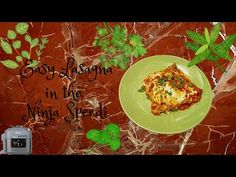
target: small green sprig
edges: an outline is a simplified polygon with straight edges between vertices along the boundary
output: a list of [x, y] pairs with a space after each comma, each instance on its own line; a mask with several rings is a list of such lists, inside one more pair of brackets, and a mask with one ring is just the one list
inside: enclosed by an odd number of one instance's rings
[[102, 130], [92, 129], [86, 133], [86, 138], [95, 142], [98, 144], [103, 145], [108, 145], [111, 149], [111, 150], [115, 151], [119, 149], [121, 144], [121, 142], [119, 138], [120, 134], [120, 127], [118, 125], [111, 123], [112, 124], [108, 124], [105, 129]]
[[219, 64], [218, 60], [220, 59], [224, 59], [228, 61], [231, 59], [229, 52], [230, 48], [234, 42], [236, 38], [236, 34], [233, 34], [227, 37], [224, 41], [219, 44], [216, 43], [216, 41], [219, 36], [219, 35], [221, 28], [221, 23], [216, 23], [218, 24], [214, 25], [210, 33], [209, 32], [207, 28], [205, 28], [204, 33], [204, 35], [191, 31], [186, 31], [187, 35], [194, 43], [186, 42], [185, 43], [185, 44], [189, 50], [190, 48], [194, 53], [195, 51], [195, 57], [188, 63], [188, 67], [198, 64], [204, 60], [213, 61], [222, 72], [225, 72], [225, 69]]
[[41, 38], [41, 44], [39, 44], [39, 48], [37, 50], [36, 48], [36, 53], [38, 57], [40, 57], [42, 53], [42, 51], [46, 46], [47, 42], [48, 44], [48, 39], [46, 37], [42, 37], [44, 38]]
[[144, 92], [145, 90], [144, 86], [142, 86], [139, 90], [138, 88], [138, 92]]
[[[11, 59], [1, 60], [0, 63], [1, 63], [7, 68], [11, 69], [15, 69], [19, 67], [19, 63], [23, 61], [23, 59], [26, 59], [27, 67], [35, 68], [38, 64], [38, 60], [36, 60], [31, 58], [32, 53], [31, 53], [33, 48], [36, 48], [35, 52], [38, 57], [39, 58], [42, 53], [42, 49], [44, 49], [46, 44], [48, 43], [48, 39], [44, 37], [45, 38], [41, 38], [41, 44], [38, 37], [32, 39], [32, 38], [28, 33], [29, 25], [28, 23], [20, 22], [22, 23], [17, 23], [15, 27], [15, 30], [8, 30], [7, 33], [7, 38], [4, 38], [0, 37], [0, 41], [1, 47], [5, 53], [9, 55], [13, 55], [14, 50], [16, 52], [17, 56], [15, 56], [15, 61]], [[24, 43], [25, 42], [29, 43], [29, 50], [24, 50], [18, 51], [21, 49], [22, 43]], [[18, 40], [17, 37], [19, 36], [24, 36], [24, 40], [22, 41]]]
[[119, 25], [117, 25], [113, 28], [111, 27], [106, 23], [104, 23], [104, 27], [102, 28], [98, 26], [96, 30], [97, 30], [97, 34], [94, 40], [93, 45], [94, 47], [98, 47], [105, 53], [99, 57], [99, 58], [102, 63], [103, 67], [108, 68], [106, 67], [114, 66], [120, 68], [124, 71], [127, 67], [127, 65], [131, 59], [132, 58], [137, 58], [146, 54], [146, 50], [142, 42], [142, 38], [138, 35], [134, 34], [128, 34], [127, 29], [123, 28]]

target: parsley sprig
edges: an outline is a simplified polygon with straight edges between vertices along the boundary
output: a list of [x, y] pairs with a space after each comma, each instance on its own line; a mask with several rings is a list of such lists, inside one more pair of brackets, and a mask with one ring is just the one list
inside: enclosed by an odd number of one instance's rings
[[114, 151], [118, 150], [120, 148], [121, 142], [119, 138], [120, 134], [120, 127], [117, 125], [113, 123], [109, 124], [108, 124], [105, 129], [102, 130], [92, 129], [86, 133], [86, 138], [95, 142], [98, 144], [103, 145], [107, 145]]
[[219, 64], [218, 60], [220, 59], [224, 59], [228, 61], [231, 59], [229, 52], [230, 48], [234, 42], [236, 38], [236, 34], [233, 34], [227, 37], [224, 41], [219, 44], [216, 43], [216, 41], [219, 36], [219, 35], [221, 28], [221, 23], [216, 23], [218, 24], [214, 25], [210, 33], [209, 32], [207, 28], [205, 28], [204, 33], [204, 35], [191, 31], [186, 31], [187, 35], [193, 42], [194, 43], [186, 42], [185, 45], [194, 52], [195, 52], [195, 56], [188, 64], [189, 68], [190, 67], [199, 63], [205, 60], [212, 61], [213, 61], [222, 72], [225, 72], [225, 69]]
[[135, 34], [128, 34], [127, 28], [123, 28], [119, 25], [117, 25], [113, 28], [106, 23], [104, 23], [104, 27], [97, 27], [97, 33], [95, 38], [93, 44], [94, 47], [98, 47], [105, 53], [99, 57], [99, 58], [102, 63], [103, 67], [107, 68], [108, 67], [113, 66], [123, 69], [121, 70], [125, 70], [131, 58], [137, 58], [146, 54], [146, 50], [142, 42], [142, 38], [139, 35]]

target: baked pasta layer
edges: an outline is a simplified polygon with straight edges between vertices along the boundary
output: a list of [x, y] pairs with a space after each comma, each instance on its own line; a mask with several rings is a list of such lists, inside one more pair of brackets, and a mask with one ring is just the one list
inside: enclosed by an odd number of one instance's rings
[[187, 109], [192, 105], [200, 101], [202, 93], [202, 89], [199, 88], [189, 80], [181, 70], [177, 68], [176, 64], [174, 64], [169, 66], [165, 69], [161, 71], [152, 73], [148, 75], [148, 77], [144, 79], [143, 84], [143, 88], [146, 94], [151, 101], [151, 110], [153, 114], [158, 115], [162, 113], [167, 113], [173, 111], [183, 110]]

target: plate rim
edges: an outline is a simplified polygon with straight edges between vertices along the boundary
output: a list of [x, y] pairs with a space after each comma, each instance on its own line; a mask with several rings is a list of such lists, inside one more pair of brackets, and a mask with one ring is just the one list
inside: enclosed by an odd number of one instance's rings
[[204, 76], [207, 81], [207, 85], [208, 85], [211, 91], [210, 98], [211, 103], [209, 107], [208, 105], [208, 111], [204, 114], [203, 118], [196, 122], [196, 124], [195, 124], [189, 128], [183, 129], [185, 130], [169, 132], [170, 131], [157, 131], [144, 127], [131, 118], [131, 117], [124, 108], [124, 106], [121, 100], [121, 88], [122, 82], [125, 76], [132, 67], [138, 63], [144, 61], [142, 60], [147, 60], [154, 57], [172, 57], [177, 58], [185, 62], [191, 62], [183, 58], [177, 56], [171, 55], [152, 55], [154, 56], [149, 56], [139, 60], [126, 70], [121, 79], [119, 85], [118, 93], [119, 97], [119, 101], [121, 105], [122, 109], [128, 118], [138, 126], [144, 129], [154, 133], [160, 134], [164, 134], [168, 135], [175, 134], [184, 133], [194, 128], [202, 122], [207, 116], [212, 106], [213, 92], [210, 84], [208, 79], [203, 71], [198, 67], [195, 65], [191, 67], [194, 67]]

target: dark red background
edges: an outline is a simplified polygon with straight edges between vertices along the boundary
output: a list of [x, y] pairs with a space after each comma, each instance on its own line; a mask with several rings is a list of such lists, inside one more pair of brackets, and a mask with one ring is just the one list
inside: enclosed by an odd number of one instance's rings
[[[124, 113], [120, 105], [118, 95], [118, 86], [124, 72], [113, 67], [113, 75], [99, 76], [97, 80], [93, 82], [87, 81], [90, 76], [74, 77], [76, 83], [73, 88], [82, 90], [81, 99], [77, 102], [77, 106], [92, 108], [99, 101], [108, 108], [109, 117], [105, 119], [100, 119], [96, 117], [84, 117], [76, 122], [67, 123], [62, 117], [69, 114], [66, 105], [71, 99], [63, 99], [62, 87], [71, 83], [71, 81], [65, 78], [59, 78], [57, 74], [53, 80], [46, 80], [45, 76], [35, 75], [27, 79], [22, 79], [19, 75], [19, 69], [13, 70], [8, 69], [0, 64], [0, 133], [2, 134], [6, 128], [19, 124], [31, 128], [33, 132], [33, 154], [85, 154], [89, 153], [96, 154], [193, 154], [236, 154], [236, 143], [235, 139], [236, 125], [235, 117], [236, 109], [236, 102], [234, 90], [227, 96], [219, 99], [202, 123], [195, 128], [191, 132], [172, 135], [161, 135], [155, 134], [140, 128], [130, 121]], [[33, 37], [48, 36], [49, 42], [42, 56], [40, 64], [45, 63], [49, 65], [54, 65], [58, 70], [65, 65], [68, 57], [73, 57], [79, 63], [83, 63], [87, 65], [96, 64], [101, 51], [92, 47], [92, 43], [96, 33], [96, 26], [103, 23], [54, 23], [50, 22], [44, 23], [34, 22], [30, 24], [28, 33]], [[144, 44], [148, 51], [145, 57], [155, 55], [175, 55], [189, 60], [195, 55], [184, 47], [184, 43], [187, 40], [185, 30], [192, 30], [203, 31], [205, 27], [212, 28], [212, 24], [208, 23], [143, 23], [139, 22], [133, 23], [118, 23], [127, 28], [130, 33], [137, 33], [143, 37]], [[92, 128], [102, 128], [111, 121], [118, 124], [122, 127], [121, 137], [122, 143], [121, 147], [117, 152], [113, 152], [108, 148], [104, 146], [100, 146], [90, 149], [94, 143], [86, 139], [85, 133]], [[42, 121], [40, 118], [36, 121], [31, 123], [22, 121], [21, 117], [26, 111], [26, 103], [33, 105], [38, 98], [42, 100], [44, 109], [50, 106], [55, 109], [60, 111], [60, 117], [48, 126], [42, 126]], [[212, 67], [215, 69], [215, 76], [218, 81], [222, 74], [211, 62], [203, 62], [197, 66], [206, 74], [213, 89], [214, 87], [211, 77]], [[1, 30], [0, 37], [6, 37], [7, 30], [15, 28], [16, 23], [0, 23]], [[224, 28], [223, 31], [227, 35], [236, 33], [236, 23], [223, 23]], [[56, 91], [58, 96], [57, 100], [46, 98], [44, 93], [46, 88]], [[5, 55], [3, 50], [0, 48], [0, 61], [10, 56]], [[187, 135], [191, 135], [183, 151], [180, 148], [185, 141]], [[229, 64], [225, 61], [220, 59], [220, 63], [225, 67]], [[233, 84], [235, 80], [233, 76], [230, 83]], [[22, 47], [27, 49], [27, 43]], [[112, 26], [116, 23], [108, 23]], [[142, 60], [142, 56], [137, 60]]]

